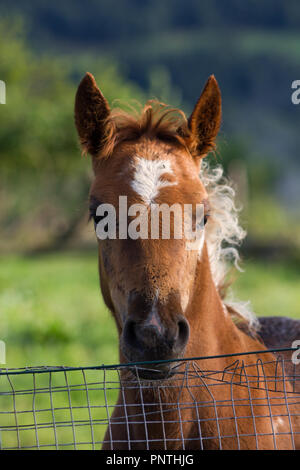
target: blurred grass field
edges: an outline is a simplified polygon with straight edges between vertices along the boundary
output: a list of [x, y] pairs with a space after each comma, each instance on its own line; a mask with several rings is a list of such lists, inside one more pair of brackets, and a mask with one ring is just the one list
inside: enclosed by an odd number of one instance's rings
[[[96, 253], [65, 253], [32, 257], [2, 257], [0, 272], [0, 310], [1, 314], [0, 337], [6, 343], [7, 355], [5, 368], [17, 368], [27, 366], [90, 366], [118, 363], [118, 346], [116, 330], [113, 320], [102, 300], [99, 287]], [[80, 371], [62, 372], [11, 376], [9, 381], [5, 375], [0, 377], [0, 395], [1, 435], [3, 448], [33, 448], [37, 446], [44, 449], [62, 448], [73, 449], [75, 440], [77, 449], [99, 448], [106, 429], [108, 416], [112, 411], [117, 398], [118, 384], [118, 373], [114, 371]], [[300, 295], [298, 273], [298, 267], [290, 263], [268, 263], [259, 261], [244, 263], [245, 272], [238, 275], [234, 288], [235, 297], [244, 300], [250, 299], [257, 315], [286, 315], [299, 318]], [[86, 388], [89, 394], [89, 407], [87, 401]]]
[[34, 258], [12, 257], [1, 260], [0, 281], [1, 338], [7, 344], [7, 367], [16, 367], [42, 365], [92, 365], [105, 363], [118, 362], [117, 337], [113, 321], [102, 300], [99, 287], [96, 255], [57, 254]]
[[[96, 253], [66, 253], [47, 255], [32, 258], [22, 257], [2, 257], [0, 272], [0, 339], [6, 342], [7, 354], [7, 367], [15, 367], [45, 365], [58, 365], [79, 366], [118, 363], [117, 333], [113, 320], [101, 297], [98, 278], [97, 257]], [[300, 319], [299, 267], [289, 262], [274, 263], [262, 261], [244, 262], [244, 272], [239, 274], [233, 287], [235, 297], [240, 300], [251, 301], [253, 309], [259, 316], [272, 315], [285, 315]]]
[[[118, 354], [116, 330], [111, 316], [104, 305], [100, 295], [96, 255], [57, 254], [37, 258], [15, 257], [2, 258], [0, 272], [0, 296], [1, 328], [0, 339], [6, 342], [7, 354], [6, 368], [17, 368], [27, 366], [87, 366], [105, 363], [118, 363]], [[105, 432], [108, 416], [112, 411], [116, 401], [118, 389], [118, 377], [116, 372], [84, 371], [62, 372], [36, 374], [12, 375], [8, 380], [6, 376], [0, 376], [0, 440], [3, 448], [33, 448], [38, 445], [42, 449], [74, 449], [73, 442], [77, 442], [76, 449], [99, 448]], [[104, 379], [108, 389], [106, 393], [103, 383]], [[86, 393], [88, 387], [89, 407]], [[89, 424], [93, 420], [93, 430]], [[89, 443], [94, 442], [94, 447]]]

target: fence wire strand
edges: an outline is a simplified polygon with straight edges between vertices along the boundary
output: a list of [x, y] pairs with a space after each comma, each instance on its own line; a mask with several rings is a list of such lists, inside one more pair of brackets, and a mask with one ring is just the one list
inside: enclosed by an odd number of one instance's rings
[[86, 367], [41, 367], [18, 369], [0, 369], [0, 439], [1, 449], [112, 449], [159, 449], [164, 450], [181, 449], [263, 449], [300, 448], [300, 372], [292, 361], [280, 355], [264, 361], [264, 352], [252, 362], [236, 355], [228, 355], [223, 368], [216, 366], [215, 358], [195, 358], [179, 361], [173, 369], [174, 374], [165, 380], [147, 380], [143, 378], [143, 371], [160, 371], [161, 360], [155, 363]]

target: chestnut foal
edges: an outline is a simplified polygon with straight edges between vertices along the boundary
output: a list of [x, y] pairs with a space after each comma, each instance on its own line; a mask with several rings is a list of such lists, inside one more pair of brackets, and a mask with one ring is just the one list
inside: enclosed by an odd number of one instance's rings
[[[138, 204], [146, 209], [149, 216], [152, 204], [204, 205], [204, 212], [196, 249], [187, 249], [187, 237], [152, 238], [119, 236], [98, 240], [100, 283], [105, 303], [114, 316], [119, 335], [120, 363], [172, 360], [121, 371], [121, 383], [139, 383], [140, 387], [123, 386], [106, 433], [103, 449], [289, 449], [300, 445], [295, 432], [300, 430], [295, 408], [290, 402], [291, 385], [283, 376], [283, 368], [275, 366], [273, 354], [243, 356], [243, 366], [232, 372], [233, 358], [204, 359], [188, 368], [183, 362], [173, 363], [178, 358], [214, 356], [266, 350], [255, 334], [249, 334], [237, 326], [235, 319], [244, 315], [225, 302], [222, 294], [227, 255], [238, 257], [236, 248], [224, 248], [224, 241], [230, 244], [239, 242], [245, 235], [238, 223], [231, 188], [221, 180], [222, 172], [219, 167], [211, 171], [203, 159], [214, 148], [221, 121], [221, 95], [215, 76], [210, 77], [189, 119], [183, 113], [156, 102], [148, 102], [138, 116], [119, 110], [111, 110], [91, 74], [87, 73], [78, 87], [75, 108], [75, 121], [83, 151], [91, 154], [94, 173], [90, 194], [90, 210], [96, 226], [103, 218], [96, 209], [102, 204], [111, 204], [118, 214], [121, 196], [126, 196], [128, 207]], [[208, 379], [209, 385], [204, 384], [203, 371], [221, 371], [216, 380]], [[247, 316], [243, 319], [251, 331], [253, 318]], [[275, 375], [281, 377], [281, 385], [275, 389]], [[189, 388], [182, 383], [189, 375]], [[258, 384], [249, 389], [249, 380]], [[273, 385], [266, 384], [273, 376]]]

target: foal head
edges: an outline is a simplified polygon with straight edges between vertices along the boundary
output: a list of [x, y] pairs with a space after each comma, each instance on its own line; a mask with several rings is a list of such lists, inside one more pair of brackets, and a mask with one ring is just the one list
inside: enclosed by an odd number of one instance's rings
[[[110, 110], [106, 100], [98, 88], [92, 75], [86, 74], [78, 88], [75, 107], [75, 120], [82, 147], [92, 155], [94, 178], [90, 193], [90, 212], [96, 226], [107, 232], [107, 237], [98, 237], [100, 281], [104, 300], [115, 317], [120, 336], [121, 353], [124, 359], [130, 361], [140, 361], [156, 359], [173, 359], [182, 356], [189, 340], [189, 306], [193, 293], [196, 268], [206, 251], [204, 226], [209, 217], [209, 205], [205, 188], [199, 177], [201, 159], [213, 148], [221, 120], [221, 98], [219, 88], [214, 77], [210, 77], [189, 119], [185, 119], [184, 114], [157, 103], [148, 102], [140, 115], [136, 117], [122, 111]], [[158, 236], [151, 232], [152, 209], [162, 204], [170, 209], [170, 234], [165, 237], [162, 232], [162, 220], [160, 217]], [[184, 232], [185, 219], [176, 215], [184, 215], [184, 207], [190, 207], [194, 241], [192, 248], [188, 245], [191, 241]], [[147, 378], [161, 378], [170, 372], [166, 366], [157, 374], [146, 370], [140, 374]], [[111, 233], [107, 224], [109, 207], [117, 218]], [[196, 228], [198, 206], [203, 208], [201, 223]], [[181, 236], [175, 237], [177, 227], [181, 228]]]

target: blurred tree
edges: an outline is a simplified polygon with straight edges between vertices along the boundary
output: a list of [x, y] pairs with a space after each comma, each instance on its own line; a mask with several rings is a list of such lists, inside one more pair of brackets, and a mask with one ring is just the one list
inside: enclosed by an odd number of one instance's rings
[[[290, 77], [296, 78], [299, 65], [297, 22], [297, 1], [287, 2], [250, 0], [244, 4], [238, 0], [216, 0], [199, 2], [193, 0], [187, 5], [177, 2], [170, 2], [126, 0], [115, 7], [115, 2], [90, 0], [88, 9], [82, 2], [74, 0], [49, 3], [33, 0], [27, 2], [0, 0], [0, 79], [5, 81], [7, 86], [7, 104], [0, 106], [0, 227], [3, 234], [0, 248], [18, 245], [22, 249], [40, 243], [64, 243], [82, 219], [89, 181], [90, 165], [81, 158], [73, 121], [73, 103], [77, 85], [87, 69], [94, 74], [99, 85], [110, 102], [117, 98], [124, 100], [133, 98], [143, 102], [146, 96], [154, 96], [174, 106], [179, 106], [190, 112], [209, 74], [215, 73], [222, 89], [224, 121], [217, 158], [230, 172], [241, 161], [247, 173], [250, 198], [255, 194], [257, 201], [263, 199], [264, 195], [294, 162], [295, 172], [299, 167], [296, 135], [299, 127], [299, 109], [290, 102]], [[10, 13], [21, 12], [29, 23], [16, 19], [8, 21], [2, 13], [9, 5]], [[279, 195], [280, 202], [291, 185], [289, 176]], [[224, 142], [225, 135], [229, 143]], [[297, 193], [294, 197], [297, 205]]]
[[22, 245], [35, 238], [36, 218], [49, 233], [49, 244], [63, 244], [68, 239], [81, 221], [88, 192], [90, 166], [81, 158], [74, 125], [73, 110], [76, 87], [87, 69], [93, 72], [107, 99], [111, 102], [114, 98], [125, 99], [133, 98], [143, 100], [143, 94], [137, 86], [124, 79], [116, 64], [84, 55], [74, 64], [71, 56], [36, 55], [31, 50], [26, 39], [26, 31], [21, 21], [11, 21], [0, 20], [0, 37], [5, 39], [0, 42], [0, 77], [7, 85], [7, 104], [0, 107], [0, 181], [2, 196], [0, 205], [1, 229], [8, 240], [18, 233], [22, 224], [28, 224], [28, 236], [18, 241]]
[[182, 94], [181, 90], [173, 85], [170, 74], [167, 68], [163, 66], [154, 66], [151, 70], [149, 74], [149, 96], [157, 99], [161, 101], [174, 107], [180, 107], [182, 103]]

